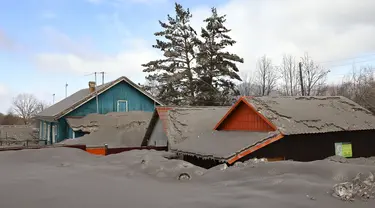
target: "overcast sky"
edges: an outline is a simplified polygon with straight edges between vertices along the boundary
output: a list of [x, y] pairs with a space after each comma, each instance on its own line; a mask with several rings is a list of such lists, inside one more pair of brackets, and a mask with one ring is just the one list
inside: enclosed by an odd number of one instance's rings
[[[13, 1], [0, 1], [0, 112], [5, 112], [9, 109], [12, 98], [22, 92], [33, 93], [40, 99], [52, 103], [52, 94], [56, 94], [56, 101], [65, 97], [65, 82], [69, 85], [68, 90], [69, 94], [87, 86], [88, 81], [94, 79], [93, 75], [85, 76], [95, 71], [106, 71], [106, 81], [125, 75], [137, 83], [144, 81], [141, 64], [159, 57], [158, 51], [151, 46], [155, 41], [153, 33], [159, 30], [158, 20], [165, 20], [168, 13], [173, 14], [174, 1], [166, 0], [15, 0]], [[209, 15], [211, 6], [217, 7], [220, 14], [227, 14], [227, 27], [232, 29], [232, 36], [238, 43], [229, 50], [243, 57], [246, 62], [240, 66], [241, 73], [250, 73], [255, 67], [255, 60], [266, 53], [272, 59], [274, 65], [278, 65], [283, 54], [288, 53], [300, 58], [306, 51], [317, 62], [330, 69], [329, 82], [338, 82], [352, 67], [353, 63], [375, 66], [375, 0], [370, 0], [203, 0], [184, 0], [178, 2], [190, 8], [193, 14], [192, 22], [198, 31], [202, 24], [202, 20]]]

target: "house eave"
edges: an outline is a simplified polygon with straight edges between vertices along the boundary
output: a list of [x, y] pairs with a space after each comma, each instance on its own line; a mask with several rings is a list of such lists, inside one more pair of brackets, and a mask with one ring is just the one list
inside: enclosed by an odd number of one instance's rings
[[61, 118], [78, 108], [85, 104], [96, 97], [96, 93], [99, 95], [103, 93], [109, 89], [123, 81], [125, 82], [152, 100], [156, 103], [162, 106], [164, 105], [164, 104], [157, 100], [147, 93], [137, 87], [135, 83], [132, 82], [132, 81], [125, 77], [121, 77], [115, 81], [110, 85], [101, 89], [96, 92], [91, 93], [87, 96], [81, 100], [74, 104], [70, 107], [56, 115], [53, 117], [57, 120]]
[[36, 119], [44, 121], [52, 122], [56, 122], [58, 120], [53, 116], [35, 116], [35, 120]]

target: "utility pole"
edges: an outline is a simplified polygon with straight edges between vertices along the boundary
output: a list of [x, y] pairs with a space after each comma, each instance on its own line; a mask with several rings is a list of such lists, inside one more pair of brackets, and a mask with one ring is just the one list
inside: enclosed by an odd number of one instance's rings
[[95, 86], [96, 102], [96, 107], [98, 115], [99, 113], [99, 107], [98, 92], [98, 88], [97, 90], [98, 86], [97, 77], [98, 74], [102, 74], [102, 81], [104, 85], [104, 73], [106, 72], [94, 72], [86, 75], [83, 76], [89, 76], [93, 74], [95, 75]]
[[68, 83], [66, 83], [65, 86], [65, 98], [67, 98], [67, 91]]
[[55, 102], [55, 94], [53, 94], [53, 105]]
[[95, 74], [95, 86], [96, 100], [96, 104], [97, 112], [99, 115], [99, 107], [98, 98], [97, 85], [98, 87], [97, 82], [97, 72], [93, 73]]
[[299, 68], [300, 80], [301, 90], [302, 96], [305, 96], [305, 93], [303, 83], [302, 67], [302, 64], [303, 63], [299, 62]]
[[104, 71], [99, 73], [103, 74], [102, 75], [102, 86], [104, 83], [104, 76], [105, 72]]

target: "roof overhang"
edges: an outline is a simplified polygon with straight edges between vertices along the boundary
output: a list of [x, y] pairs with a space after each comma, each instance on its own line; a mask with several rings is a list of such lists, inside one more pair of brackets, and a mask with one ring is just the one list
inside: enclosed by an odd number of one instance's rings
[[275, 136], [267, 139], [247, 149], [242, 151], [234, 156], [228, 159], [226, 162], [230, 165], [234, 163], [240, 159], [264, 147], [281, 139], [285, 136], [281, 134], [279, 134]]
[[217, 155], [209, 153], [205, 154], [192, 151], [188, 151], [179, 149], [173, 146], [170, 149], [171, 152], [182, 155], [185, 155], [197, 157], [210, 160], [214, 160], [232, 165], [233, 164], [237, 161], [246, 156], [262, 148], [283, 138], [285, 136], [284, 135], [274, 132], [277, 134], [274, 134], [268, 137], [266, 137], [249, 146], [245, 146], [242, 148], [232, 152], [226, 156], [222, 155]]
[[55, 122], [58, 121], [54, 118], [56, 117], [49, 116], [51, 117], [45, 116], [35, 116], [34, 118], [38, 120], [41, 120], [51, 122]]

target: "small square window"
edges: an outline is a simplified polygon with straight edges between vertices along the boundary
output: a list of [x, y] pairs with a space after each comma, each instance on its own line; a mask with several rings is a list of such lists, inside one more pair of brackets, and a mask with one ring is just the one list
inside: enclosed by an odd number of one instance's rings
[[117, 103], [117, 112], [127, 112], [128, 110], [128, 102], [125, 100], [118, 100]]

